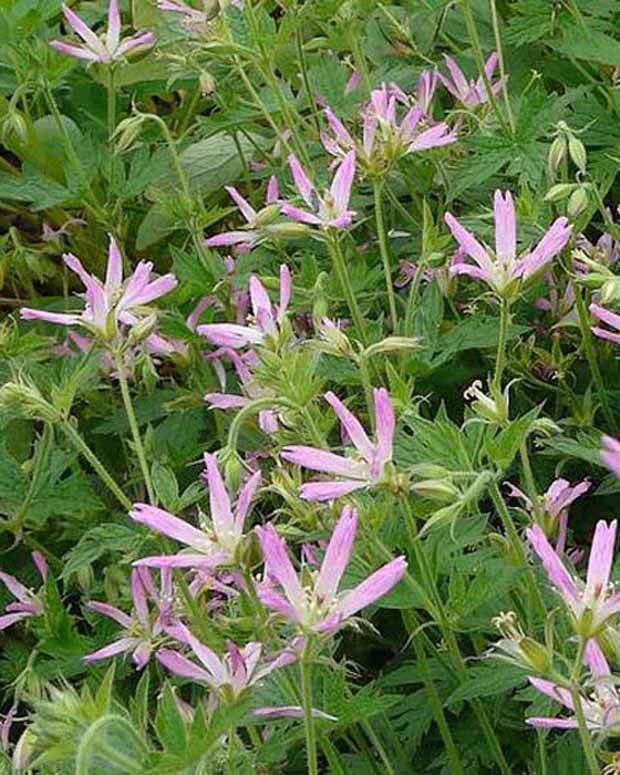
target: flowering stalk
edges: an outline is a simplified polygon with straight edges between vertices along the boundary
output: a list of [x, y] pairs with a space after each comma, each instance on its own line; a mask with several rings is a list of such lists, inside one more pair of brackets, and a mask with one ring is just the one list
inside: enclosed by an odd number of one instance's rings
[[501, 393], [503, 372], [505, 367], [507, 338], [509, 324], [510, 322], [510, 301], [503, 296], [500, 300], [500, 316], [499, 335], [497, 348], [494, 378], [494, 386], [498, 394]]
[[316, 741], [316, 734], [314, 718], [312, 711], [313, 706], [312, 701], [311, 664], [311, 653], [312, 639], [308, 637], [300, 662], [300, 667], [302, 686], [302, 705], [304, 713], [304, 726], [306, 742], [307, 764], [308, 775], [318, 775], [318, 765]]
[[135, 448], [150, 503], [154, 505], [156, 502], [156, 497], [144, 448], [136, 416], [134, 410], [126, 374], [126, 372], [121, 353], [116, 349], [113, 354], [125, 409], [134, 443]]
[[580, 636], [578, 648], [570, 677], [571, 694], [574, 710], [578, 726], [579, 734], [590, 775], [600, 775], [600, 771], [592, 743], [591, 737], [587, 725], [578, 685], [578, 681], [581, 670], [588, 641], [586, 637]]
[[389, 250], [382, 206], [382, 184], [376, 177], [373, 181], [374, 204], [377, 232], [382, 260], [392, 326], [392, 330], [396, 333], [397, 329], [397, 314], [393, 282], [392, 282]]
[[364, 319], [361, 313], [352, 285], [340, 244], [340, 237], [336, 234], [328, 234], [327, 246], [335, 268], [339, 283], [344, 292], [345, 298], [359, 337], [364, 347], [368, 342], [365, 327]]

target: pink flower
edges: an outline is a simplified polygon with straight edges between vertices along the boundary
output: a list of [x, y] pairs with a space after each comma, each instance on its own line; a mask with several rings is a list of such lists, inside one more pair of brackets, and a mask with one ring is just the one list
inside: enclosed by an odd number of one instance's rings
[[500, 295], [513, 292], [519, 281], [525, 282], [541, 270], [563, 249], [570, 237], [572, 228], [565, 217], [557, 218], [535, 248], [517, 257], [516, 218], [512, 196], [510, 192], [503, 193], [497, 189], [494, 200], [495, 240], [495, 252], [483, 245], [448, 212], [445, 216], [445, 221], [464, 254], [474, 260], [474, 264], [463, 261], [452, 265], [450, 269], [451, 274], [465, 274], [485, 282]]
[[335, 173], [330, 189], [322, 196], [318, 194], [313, 184], [297, 159], [293, 154], [289, 155], [288, 162], [297, 189], [309, 210], [300, 208], [285, 201], [281, 201], [281, 211], [283, 215], [296, 221], [320, 227], [322, 229], [332, 228], [339, 229], [346, 229], [351, 225], [354, 212], [348, 209], [352, 185], [355, 174], [356, 156], [354, 151], [350, 151], [345, 157]]
[[221, 233], [205, 240], [205, 245], [209, 247], [236, 246], [239, 252], [247, 252], [258, 244], [261, 236], [259, 229], [273, 218], [274, 212], [273, 206], [277, 202], [279, 195], [278, 181], [273, 175], [269, 181], [266, 193], [266, 207], [257, 212], [239, 193], [236, 188], [227, 185], [225, 189], [234, 201], [248, 225], [246, 229]]
[[209, 489], [210, 512], [211, 522], [202, 529], [195, 527], [164, 510], [144, 503], [136, 503], [129, 515], [132, 519], [145, 525], [159, 533], [175, 539], [188, 547], [189, 551], [170, 556], [165, 555], [142, 558], [133, 564], [139, 567], [144, 566], [166, 568], [211, 568], [232, 562], [237, 548], [243, 537], [243, 532], [246, 518], [250, 510], [252, 499], [260, 483], [261, 476], [259, 471], [250, 477], [241, 490], [234, 509], [214, 456], [205, 452], [204, 457], [206, 468], [205, 478]]
[[300, 490], [301, 497], [310, 500], [326, 501], [348, 494], [358, 489], [374, 486], [383, 480], [387, 464], [391, 461], [395, 422], [394, 412], [388, 393], [384, 388], [373, 390], [376, 426], [376, 442], [371, 442], [359, 421], [331, 391], [324, 396], [335, 412], [356, 449], [357, 455], [353, 457], [346, 457], [316, 448], [304, 446], [288, 446], [282, 452], [283, 459], [311, 470], [334, 474], [339, 478], [334, 481], [305, 483]]
[[261, 660], [263, 648], [261, 643], [251, 642], [241, 649], [235, 644], [229, 641], [226, 654], [221, 657], [202, 643], [182, 624], [168, 629], [169, 634], [176, 638], [179, 642], [189, 647], [199, 664], [173, 649], [163, 648], [156, 653], [157, 660], [174, 674], [208, 687], [225, 700], [236, 699], [247, 689], [261, 681], [275, 670], [293, 663], [298, 659], [298, 649], [294, 647], [285, 650], [277, 657], [270, 661]]
[[369, 102], [364, 111], [363, 132], [363, 150], [368, 159], [377, 154], [387, 159], [392, 160], [411, 153], [452, 144], [457, 140], [456, 134], [443, 122], [429, 126], [425, 121], [427, 107], [416, 103], [399, 122], [397, 118], [397, 105], [398, 97], [384, 85], [381, 89], [372, 90]]
[[[444, 59], [450, 75], [446, 76], [439, 72], [439, 77], [447, 90], [466, 107], [471, 108], [484, 104], [489, 100], [483, 77], [479, 77], [477, 81], [472, 80], [468, 81], [454, 59], [445, 54]], [[498, 62], [498, 55], [494, 51], [488, 58], [485, 65], [485, 73], [490, 83]], [[492, 93], [496, 95], [501, 92], [505, 82], [501, 79], [491, 85]]]
[[583, 636], [589, 637], [595, 634], [613, 614], [620, 612], [620, 593], [613, 593], [609, 584], [617, 524], [616, 520], [608, 525], [602, 520], [597, 523], [590, 553], [586, 583], [575, 577], [566, 569], [559, 556], [549, 543], [541, 527], [536, 525], [526, 530], [526, 534], [533, 549], [541, 560], [549, 581], [556, 589], [574, 617], [576, 624]]
[[601, 459], [604, 465], [618, 477], [620, 478], [620, 441], [606, 435], [602, 437], [603, 445], [603, 449], [601, 453]]
[[276, 591], [270, 583], [264, 581], [258, 588], [258, 595], [263, 605], [281, 614], [298, 625], [303, 630], [324, 633], [334, 633], [341, 627], [344, 621], [386, 594], [400, 581], [406, 570], [407, 564], [402, 556], [394, 559], [372, 574], [354, 589], [339, 595], [338, 588], [350, 560], [357, 528], [357, 511], [349, 507], [345, 507], [335, 527], [324, 556], [318, 576], [302, 574], [304, 580], [309, 579], [309, 585], [304, 587], [289, 558], [285, 541], [280, 537], [272, 524], [256, 528], [265, 563], [266, 573], [280, 585], [283, 595]]
[[[590, 480], [584, 480], [573, 486], [565, 479], [561, 478], [555, 480], [549, 487], [541, 499], [540, 506], [543, 512], [549, 519], [548, 532], [552, 529], [557, 531], [556, 553], [561, 554], [565, 551], [567, 534], [568, 512], [568, 506], [591, 488]], [[510, 496], [522, 499], [529, 511], [533, 511], [533, 506], [528, 496], [518, 488], [509, 483]]]
[[620, 315], [612, 312], [597, 304], [593, 303], [589, 308], [592, 315], [603, 323], [615, 330], [611, 331], [600, 326], [592, 326], [591, 330], [597, 337], [608, 340], [616, 344], [620, 344]]
[[[157, 591], [148, 568], [133, 568], [131, 576], [131, 590], [134, 608], [130, 616], [116, 607], [104, 602], [92, 601], [86, 604], [88, 609], [108, 617], [120, 624], [123, 629], [122, 637], [108, 645], [83, 657], [84, 662], [89, 663], [131, 651], [134, 664], [140, 670], [147, 664], [158, 637], [162, 635], [163, 629], [170, 624], [170, 610], [172, 591], [172, 579], [170, 570], [164, 569], [161, 574], [161, 592]], [[153, 613], [149, 608], [149, 600], [154, 601], [156, 605]]]
[[280, 270], [280, 297], [278, 306], [273, 307], [264, 287], [258, 278], [252, 274], [249, 285], [251, 304], [255, 323], [251, 325], [245, 325], [226, 323], [222, 323], [199, 325], [196, 330], [198, 334], [205, 336], [212, 344], [223, 347], [237, 349], [247, 346], [261, 345], [267, 337], [276, 338], [279, 332], [279, 328], [289, 305], [292, 287], [290, 273], [287, 265], [281, 265]]
[[[620, 726], [620, 694], [603, 653], [594, 639], [590, 639], [586, 648], [585, 661], [590, 669], [594, 691], [590, 697], [580, 694], [579, 699], [587, 728], [594, 732], [607, 732], [616, 731]], [[549, 681], [529, 676], [530, 683], [539, 691], [574, 712], [573, 698], [570, 691]], [[538, 728], [550, 728], [569, 729], [578, 728], [578, 720], [572, 716], [568, 718], [546, 717], [529, 717], [525, 722]]]
[[123, 283], [122, 257], [114, 238], [110, 235], [107, 270], [104, 283], [86, 271], [77, 257], [72, 254], [64, 254], [63, 258], [66, 265], [76, 273], [86, 288], [84, 310], [80, 313], [57, 313], [24, 307], [19, 311], [23, 320], [41, 320], [55, 324], [83, 326], [91, 333], [108, 340], [116, 335], [119, 323], [134, 325], [145, 316], [144, 306], [174, 289], [177, 284], [176, 278], [171, 273], [151, 281], [152, 263], [140, 261], [129, 278]]
[[[20, 621], [30, 617], [43, 615], [44, 607], [40, 593], [36, 594], [24, 586], [14, 576], [0, 571], [0, 579], [16, 601], [6, 605], [4, 614], [0, 616], [0, 631]], [[45, 585], [48, 575], [48, 565], [43, 554], [38, 551], [33, 551], [31, 557]]]
[[97, 36], [69, 6], [62, 4], [63, 15], [70, 26], [83, 41], [83, 45], [74, 45], [56, 40], [51, 41], [50, 45], [61, 53], [80, 59], [103, 64], [109, 64], [122, 58], [130, 52], [152, 46], [156, 40], [152, 32], [142, 32], [124, 40], [120, 39], [121, 25], [118, 0], [109, 0], [107, 32], [102, 37]]
[[[204, 396], [204, 400], [213, 408], [225, 409], [236, 409], [245, 406], [253, 400], [263, 397], [276, 397], [275, 391], [260, 386], [256, 381], [249, 367], [243, 357], [230, 348], [223, 348], [217, 352], [226, 356], [232, 361], [240, 381], [244, 395], [239, 395], [227, 393], [209, 393]], [[278, 430], [278, 423], [277, 416], [272, 410], [261, 410], [259, 414], [259, 427], [266, 433], [272, 433]]]

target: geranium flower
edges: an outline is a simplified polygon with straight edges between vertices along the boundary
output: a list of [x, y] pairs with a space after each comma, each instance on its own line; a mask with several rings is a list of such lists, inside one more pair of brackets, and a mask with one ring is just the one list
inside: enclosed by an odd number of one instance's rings
[[[0, 631], [20, 621], [30, 617], [42, 615], [44, 611], [44, 604], [41, 594], [33, 592], [22, 584], [14, 576], [0, 571], [0, 579], [17, 602], [8, 603], [5, 607], [5, 614], [0, 616]], [[48, 576], [48, 564], [42, 553], [34, 550], [31, 555], [32, 560], [36, 567], [42, 579], [44, 585]]]
[[616, 344], [620, 344], [620, 315], [612, 312], [597, 304], [593, 303], [589, 308], [592, 315], [600, 321], [615, 330], [611, 331], [601, 326], [592, 326], [590, 331], [598, 337], [612, 342]]
[[[447, 90], [466, 107], [471, 108], [484, 104], [489, 100], [484, 79], [481, 75], [476, 81], [472, 80], [468, 81], [456, 62], [450, 56], [445, 55], [444, 60], [450, 76], [446, 76], [439, 71], [439, 77]], [[488, 58], [485, 64], [485, 73], [490, 83], [499, 60], [497, 53], [493, 52]], [[495, 84], [491, 84], [491, 89], [494, 95], [499, 94], [506, 83], [503, 79], [499, 79]]]
[[310, 500], [326, 501], [348, 494], [356, 490], [376, 485], [384, 478], [386, 465], [392, 460], [392, 449], [395, 426], [394, 412], [388, 393], [384, 388], [373, 390], [375, 413], [376, 441], [372, 443], [359, 421], [332, 392], [325, 393], [325, 398], [334, 410], [357, 452], [355, 457], [344, 457], [328, 451], [306, 446], [286, 446], [281, 454], [283, 459], [311, 470], [334, 474], [339, 478], [334, 481], [305, 483], [300, 490], [301, 497]]
[[299, 578], [288, 555], [286, 544], [271, 523], [256, 529], [265, 562], [266, 574], [277, 582], [282, 589], [283, 595], [276, 591], [268, 580], [257, 587], [258, 597], [265, 606], [283, 615], [305, 631], [309, 630], [318, 633], [335, 633], [347, 619], [388, 593], [400, 580], [406, 571], [407, 563], [403, 557], [396, 558], [373, 573], [354, 589], [339, 595], [338, 588], [350, 560], [357, 528], [357, 511], [349, 507], [345, 507], [335, 527], [325, 553], [319, 574], [310, 576], [307, 586], [301, 583], [309, 578], [305, 573]]
[[107, 32], [101, 37], [91, 30], [83, 21], [69, 6], [62, 4], [63, 15], [70, 26], [83, 41], [83, 45], [74, 45], [57, 40], [51, 40], [50, 45], [61, 53], [80, 59], [103, 64], [109, 64], [122, 58], [132, 51], [149, 47], [154, 44], [155, 38], [152, 32], [141, 32], [122, 41], [120, 37], [121, 25], [118, 0], [109, 0]]
[[133, 325], [146, 316], [141, 308], [177, 287], [177, 281], [173, 274], [168, 274], [152, 280], [151, 276], [153, 263], [140, 261], [129, 278], [123, 283], [122, 258], [115, 240], [110, 235], [107, 269], [104, 283], [86, 271], [78, 258], [72, 254], [64, 254], [63, 259], [66, 265], [76, 273], [86, 288], [84, 310], [80, 313], [58, 313], [25, 307], [21, 308], [20, 313], [23, 320], [39, 320], [62, 325], [78, 325], [84, 327], [91, 333], [108, 340], [117, 333], [119, 323]]

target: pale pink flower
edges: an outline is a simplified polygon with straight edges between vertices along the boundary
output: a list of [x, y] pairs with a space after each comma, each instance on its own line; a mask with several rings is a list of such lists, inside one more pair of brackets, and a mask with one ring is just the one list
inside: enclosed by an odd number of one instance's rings
[[500, 295], [511, 293], [520, 282], [525, 282], [545, 267], [564, 248], [570, 237], [572, 228], [565, 217], [557, 218], [535, 248], [517, 257], [516, 216], [511, 193], [497, 190], [494, 197], [495, 251], [483, 245], [448, 212], [445, 216], [445, 221], [465, 255], [473, 259], [474, 264], [468, 263], [464, 260], [449, 267], [451, 274], [465, 274], [485, 282]]
[[209, 491], [210, 513], [210, 523], [198, 528], [162, 509], [143, 503], [135, 503], [129, 517], [159, 533], [179, 541], [187, 546], [188, 550], [171, 556], [165, 555], [142, 558], [133, 564], [138, 567], [183, 568], [211, 568], [232, 562], [238, 547], [243, 537], [244, 525], [261, 478], [260, 472], [253, 474], [242, 488], [234, 508], [214, 456], [205, 452], [204, 457], [206, 472], [204, 476]]
[[[218, 352], [219, 356], [224, 355], [231, 360], [235, 368], [244, 395], [218, 392], [209, 393], [204, 396], [204, 400], [211, 407], [225, 410], [241, 408], [257, 398], [271, 397], [276, 398], [276, 392], [270, 389], [261, 387], [256, 380], [245, 359], [235, 351], [229, 348], [221, 348]], [[276, 413], [271, 410], [261, 410], [258, 415], [259, 427], [266, 433], [272, 433], [278, 430], [278, 422]]]
[[[345, 507], [335, 527], [325, 553], [318, 576], [303, 574], [299, 578], [288, 555], [286, 544], [272, 524], [256, 528], [265, 563], [266, 574], [277, 582], [282, 589], [283, 595], [268, 582], [261, 583], [257, 590], [259, 598], [265, 606], [281, 614], [298, 625], [303, 630], [330, 634], [336, 632], [347, 619], [388, 593], [400, 580], [406, 571], [407, 563], [403, 557], [396, 558], [379, 569], [352, 590], [339, 594], [338, 589], [351, 557], [357, 528], [357, 511], [349, 507]], [[303, 586], [302, 581], [309, 581], [309, 586]]]
[[[123, 636], [110, 644], [83, 657], [84, 662], [89, 663], [131, 651], [134, 664], [140, 671], [146, 665], [163, 631], [170, 623], [170, 608], [172, 592], [172, 581], [170, 569], [163, 569], [161, 575], [161, 590], [157, 591], [148, 568], [133, 568], [131, 576], [131, 591], [133, 602], [133, 609], [130, 616], [116, 607], [107, 603], [95, 601], [87, 603], [88, 609], [112, 619], [123, 627]], [[155, 603], [153, 611], [149, 605], [149, 601]]]
[[536, 525], [526, 530], [526, 534], [533, 549], [541, 560], [549, 581], [556, 589], [572, 614], [578, 628], [587, 628], [587, 635], [594, 635], [605, 623], [609, 618], [620, 611], [620, 593], [614, 593], [610, 585], [610, 578], [617, 524], [615, 520], [609, 525], [601, 520], [597, 523], [591, 549], [585, 585], [566, 568], [556, 551], [550, 545], [541, 527]]
[[[261, 236], [260, 227], [273, 220], [274, 214], [274, 206], [278, 202], [279, 190], [277, 179], [273, 175], [268, 182], [266, 193], [266, 206], [257, 212], [242, 195], [233, 186], [225, 186], [226, 190], [233, 200], [247, 223], [246, 229], [226, 232], [207, 238], [204, 244], [209, 247], [236, 246], [237, 252], [247, 252], [259, 243]], [[275, 214], [277, 214], [277, 208], [275, 208]]]
[[355, 448], [357, 454], [350, 457], [340, 456], [328, 451], [306, 446], [293, 446], [285, 447], [281, 454], [283, 459], [314, 471], [319, 471], [336, 475], [338, 479], [325, 482], [310, 482], [301, 486], [300, 494], [303, 499], [323, 501], [331, 500], [363, 488], [371, 487], [383, 481], [386, 471], [386, 467], [392, 459], [392, 449], [395, 427], [394, 411], [388, 393], [384, 388], [373, 390], [375, 412], [376, 440], [372, 443], [359, 421], [332, 392], [325, 393], [325, 398], [334, 410]]
[[83, 326], [91, 333], [108, 340], [117, 333], [119, 323], [132, 326], [145, 316], [144, 306], [174, 289], [178, 283], [173, 274], [168, 274], [155, 279], [151, 279], [153, 263], [140, 261], [129, 278], [123, 283], [123, 271], [121, 254], [114, 238], [110, 236], [106, 277], [104, 283], [86, 271], [78, 258], [72, 254], [64, 254], [63, 258], [67, 266], [76, 273], [86, 288], [84, 296], [84, 309], [79, 313], [57, 313], [24, 307], [19, 311], [23, 320], [41, 320], [55, 324]]
[[591, 314], [600, 321], [614, 330], [610, 330], [601, 326], [592, 326], [590, 331], [598, 337], [612, 342], [615, 344], [620, 344], [620, 315], [612, 312], [597, 304], [591, 303], [589, 309]]
[[280, 270], [280, 292], [279, 305], [273, 306], [264, 287], [258, 278], [253, 275], [250, 279], [250, 297], [254, 321], [252, 325], [244, 325], [228, 323], [205, 324], [197, 327], [197, 333], [204, 336], [213, 344], [221, 347], [237, 349], [244, 347], [261, 345], [267, 337], [277, 338], [280, 326], [289, 305], [292, 288], [290, 273], [287, 265], [281, 265]]
[[88, 27], [83, 21], [69, 6], [62, 4], [63, 15], [70, 26], [82, 40], [83, 44], [75, 45], [56, 40], [51, 41], [50, 45], [59, 52], [80, 59], [103, 64], [109, 64], [123, 58], [132, 51], [141, 50], [152, 46], [156, 40], [152, 32], [142, 32], [121, 41], [121, 24], [118, 0], [109, 0], [107, 31], [103, 36], [99, 36]]
[[201, 642], [182, 624], [169, 628], [168, 633], [190, 649], [198, 663], [186, 657], [178, 651], [167, 648], [160, 649], [156, 655], [159, 662], [175, 675], [194, 681], [211, 689], [215, 695], [215, 701], [210, 704], [215, 706], [221, 697], [226, 701], [235, 700], [246, 690], [262, 681], [274, 670], [291, 664], [298, 659], [299, 649], [295, 647], [288, 648], [273, 660], [263, 660], [263, 644], [252, 641], [242, 648], [229, 641], [226, 653], [221, 657]]
[[282, 214], [293, 220], [326, 229], [330, 228], [339, 229], [345, 229], [351, 226], [354, 211], [348, 210], [353, 180], [355, 175], [356, 156], [354, 151], [350, 151], [345, 157], [335, 173], [329, 190], [320, 195], [293, 153], [289, 155], [288, 162], [297, 190], [309, 209], [303, 209], [282, 200], [280, 204]]
[[604, 434], [602, 439], [603, 445], [603, 449], [601, 452], [601, 459], [604, 465], [616, 476], [620, 478], [620, 441]]
[[[30, 617], [39, 616], [44, 613], [44, 606], [41, 593], [35, 593], [23, 585], [14, 576], [0, 571], [0, 579], [15, 599], [15, 602], [8, 603], [5, 607], [5, 613], [0, 616], [0, 631], [20, 621]], [[31, 555], [32, 560], [36, 567], [42, 579], [44, 586], [48, 576], [48, 564], [42, 553], [34, 550]]]
[[[565, 550], [567, 536], [568, 514], [568, 507], [578, 498], [590, 489], [592, 483], [588, 480], [584, 480], [573, 486], [564, 478], [554, 480], [542, 497], [539, 504], [542, 511], [550, 523], [549, 528], [557, 531], [556, 552], [561, 555]], [[533, 512], [533, 505], [529, 497], [517, 487], [509, 483], [510, 497], [517, 497], [523, 500], [528, 510]]]
[[[593, 694], [586, 696], [580, 692], [579, 699], [587, 727], [591, 732], [608, 733], [617, 733], [620, 726], [620, 694], [602, 651], [594, 639], [589, 639], [584, 660], [590, 669]], [[529, 681], [537, 690], [574, 712], [575, 707], [572, 694], [567, 688], [559, 686], [549, 681], [534, 677], [529, 677]], [[567, 718], [555, 717], [529, 717], [525, 722], [537, 728], [577, 729], [579, 725], [574, 715]]]
[[[466, 107], [471, 108], [484, 104], [489, 100], [484, 80], [481, 75], [476, 81], [472, 80], [468, 81], [454, 59], [445, 54], [444, 59], [449, 72], [449, 77], [439, 72], [439, 77], [447, 90]], [[499, 60], [497, 55], [494, 51], [488, 58], [485, 64], [485, 73], [490, 83]], [[490, 86], [494, 95], [499, 94], [503, 88], [505, 83], [504, 79], [500, 79]]]

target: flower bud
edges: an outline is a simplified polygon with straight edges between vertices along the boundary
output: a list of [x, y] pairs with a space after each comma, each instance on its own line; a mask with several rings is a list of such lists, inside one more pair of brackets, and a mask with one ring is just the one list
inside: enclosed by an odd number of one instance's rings
[[20, 737], [13, 752], [12, 761], [13, 770], [18, 773], [29, 769], [32, 761], [36, 739], [31, 729], [27, 727]]
[[157, 320], [156, 313], [153, 312], [131, 327], [127, 339], [127, 346], [132, 347], [142, 342], [153, 333]]
[[142, 124], [144, 119], [141, 115], [133, 115], [120, 121], [117, 126], [113, 136], [116, 143], [116, 148], [119, 153], [127, 152], [133, 146], [134, 142], [140, 133]]
[[608, 278], [601, 287], [600, 304], [605, 305], [614, 302], [618, 302], [620, 299], [620, 277], [616, 276], [612, 278]]
[[348, 357], [353, 355], [353, 349], [350, 341], [344, 332], [332, 321], [328, 317], [323, 317], [318, 324], [318, 332], [320, 337], [335, 355], [343, 355]]
[[556, 184], [550, 188], [544, 198], [545, 201], [553, 202], [560, 201], [566, 198], [577, 188], [576, 184], [561, 183], [563, 184]]
[[426, 479], [415, 483], [410, 487], [418, 496], [445, 503], [452, 503], [459, 497], [460, 493], [458, 489], [449, 481], [445, 479]]
[[543, 674], [547, 672], [551, 666], [552, 660], [546, 647], [529, 637], [524, 637], [519, 640], [519, 647], [526, 662], [528, 667], [530, 667], [537, 672]]
[[576, 217], [587, 208], [589, 200], [587, 190], [583, 187], [579, 187], [573, 191], [569, 199], [567, 207], [567, 212], [570, 217]]
[[585, 173], [587, 164], [587, 154], [583, 142], [573, 135], [570, 135], [568, 142], [568, 149], [570, 157], [577, 168], [578, 168], [580, 172]]
[[286, 239], [297, 239], [302, 238], [308, 235], [310, 230], [308, 226], [302, 223], [290, 221], [281, 223], [271, 224], [264, 227], [264, 231], [270, 236]]
[[548, 159], [548, 167], [552, 178], [554, 177], [566, 155], [567, 146], [565, 138], [560, 135], [555, 138], [550, 149]]
[[278, 204], [272, 203], [259, 210], [256, 216], [256, 226], [260, 228], [272, 224], [280, 214], [280, 207]]
[[204, 70], [200, 72], [199, 81], [199, 85], [201, 93], [204, 96], [211, 94], [215, 91], [215, 80], [213, 76], [208, 71]]
[[365, 351], [365, 357], [371, 357], [376, 354], [407, 350], [414, 350], [420, 348], [420, 344], [418, 339], [410, 337], [394, 336], [390, 336], [377, 343], [370, 345]]
[[6, 382], [0, 389], [0, 409], [7, 412], [12, 412], [20, 416], [54, 423], [62, 419], [59, 413], [54, 406], [44, 399], [36, 386], [25, 381], [21, 382]]
[[446, 258], [445, 253], [441, 252], [431, 252], [426, 258], [424, 263], [430, 268], [441, 268], [445, 263]]

